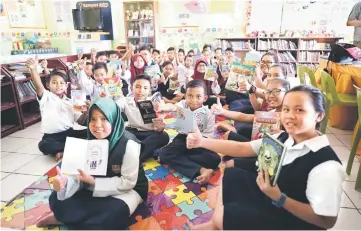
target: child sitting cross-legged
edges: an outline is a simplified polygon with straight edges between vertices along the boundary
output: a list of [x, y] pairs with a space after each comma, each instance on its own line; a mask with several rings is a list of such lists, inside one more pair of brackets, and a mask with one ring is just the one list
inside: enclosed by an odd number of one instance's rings
[[87, 112], [82, 113], [74, 109], [71, 100], [66, 96], [67, 84], [67, 76], [63, 72], [57, 71], [50, 73], [46, 80], [46, 85], [49, 90], [46, 90], [37, 71], [38, 61], [37, 57], [34, 59], [29, 59], [26, 61], [26, 65], [30, 70], [32, 79], [34, 82], [37, 98], [39, 102], [41, 115], [42, 119], [41, 123], [42, 131], [44, 135], [38, 146], [40, 151], [46, 155], [49, 154], [55, 156], [56, 161], [62, 158], [65, 145], [66, 137], [86, 138], [87, 131], [78, 124], [83, 124], [87, 116]]
[[123, 113], [127, 116], [128, 120], [128, 124], [127, 131], [132, 133], [140, 140], [144, 143], [144, 149], [141, 154], [141, 160], [143, 161], [148, 158], [153, 156], [156, 150], [164, 146], [169, 143], [169, 138], [168, 134], [164, 132], [165, 124], [162, 118], [157, 118], [153, 120], [153, 123], [145, 124], [139, 109], [136, 102], [140, 101], [147, 100], [151, 93], [151, 80], [149, 76], [141, 74], [136, 76], [132, 85], [132, 96], [124, 97], [120, 98], [116, 101], [120, 108]]
[[[217, 169], [220, 162], [220, 156], [216, 153], [203, 148], [191, 149], [187, 149], [186, 144], [186, 134], [179, 133], [170, 144], [160, 150], [159, 155], [160, 162], [168, 165], [175, 170], [192, 179], [196, 177], [196, 178], [200, 184], [204, 184], [208, 183], [215, 169]], [[203, 104], [207, 99], [206, 86], [203, 80], [192, 80], [187, 85], [185, 99], [174, 105], [170, 104], [166, 105], [167, 109], [162, 110], [174, 111], [179, 110], [178, 107], [190, 109], [192, 111], [203, 108], [205, 113], [198, 116], [196, 116], [196, 123], [203, 136], [211, 138], [213, 136], [215, 128], [215, 117], [211, 112], [207, 106], [203, 106]]]

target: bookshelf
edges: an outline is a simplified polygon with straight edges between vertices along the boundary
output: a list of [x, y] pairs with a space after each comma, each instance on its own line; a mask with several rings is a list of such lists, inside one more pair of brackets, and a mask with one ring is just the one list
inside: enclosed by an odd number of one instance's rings
[[1, 137], [4, 137], [17, 131], [22, 128], [19, 110], [16, 100], [14, 84], [12, 80], [6, 72], [1, 65], [1, 77], [2, 75], [1, 82]]
[[245, 54], [248, 50], [238, 49], [237, 44], [245, 44], [249, 41], [251, 43], [253, 48], [263, 54], [270, 49], [274, 49], [278, 50], [280, 63], [282, 63], [286, 67], [289, 74], [296, 76], [296, 65], [299, 64], [305, 65], [314, 70], [318, 67], [318, 60], [320, 56], [328, 56], [331, 49], [332, 45], [343, 39], [343, 37], [320, 37], [315, 36], [311, 37], [256, 37], [252, 38], [248, 37], [230, 38], [218, 38], [221, 42], [223, 50], [229, 47], [233, 47], [235, 52], [243, 61]]
[[156, 39], [155, 34], [155, 5], [154, 1], [124, 1], [123, 6], [124, 24], [126, 40], [127, 44], [131, 43], [136, 49], [140, 48], [141, 46], [148, 45], [152, 45], [154, 48]]

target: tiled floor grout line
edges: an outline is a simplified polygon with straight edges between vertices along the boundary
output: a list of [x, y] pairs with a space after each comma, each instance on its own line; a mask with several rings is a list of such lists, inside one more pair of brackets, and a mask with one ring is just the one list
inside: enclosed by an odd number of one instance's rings
[[[348, 199], [350, 200], [356, 210], [358, 210], [358, 209], [356, 205], [351, 199], [348, 195], [346, 191], [344, 189], [343, 191]], [[349, 207], [344, 207], [347, 208]]]

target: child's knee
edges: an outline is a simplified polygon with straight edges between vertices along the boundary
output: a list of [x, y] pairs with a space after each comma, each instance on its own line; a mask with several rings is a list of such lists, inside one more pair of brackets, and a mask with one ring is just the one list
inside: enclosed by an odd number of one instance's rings
[[228, 140], [229, 138], [230, 131], [228, 131], [224, 134], [223, 138], [224, 140]]
[[233, 159], [228, 161], [225, 163], [226, 168], [230, 168], [234, 167], [234, 160]]

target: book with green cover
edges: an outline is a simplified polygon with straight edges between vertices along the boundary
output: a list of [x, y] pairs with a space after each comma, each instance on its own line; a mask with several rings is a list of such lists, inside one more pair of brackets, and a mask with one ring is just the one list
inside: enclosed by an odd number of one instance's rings
[[286, 148], [283, 143], [282, 143], [268, 133], [266, 133], [263, 137], [262, 143], [259, 151], [256, 164], [258, 167], [258, 172], [262, 169], [267, 169], [270, 179], [270, 184], [274, 187], [277, 183], [278, 178], [282, 168], [282, 164], [285, 156], [286, 150]]

